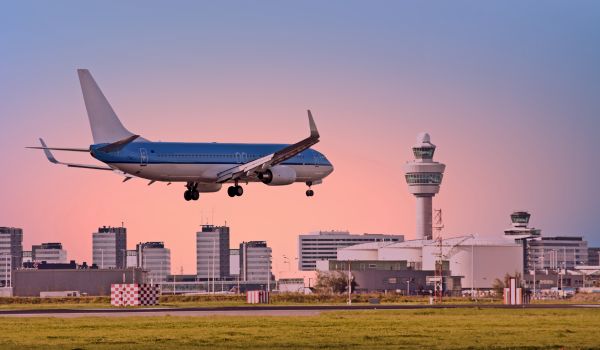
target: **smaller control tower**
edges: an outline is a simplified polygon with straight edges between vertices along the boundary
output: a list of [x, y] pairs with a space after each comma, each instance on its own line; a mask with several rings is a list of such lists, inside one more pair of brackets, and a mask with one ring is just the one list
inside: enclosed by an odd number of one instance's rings
[[409, 191], [417, 198], [416, 223], [416, 239], [432, 239], [432, 199], [439, 191], [440, 186], [445, 168], [444, 164], [432, 161], [436, 146], [430, 142], [430, 137], [428, 133], [422, 132], [417, 137], [417, 143], [413, 146], [414, 160], [405, 164], [404, 168], [406, 181], [409, 187]]
[[512, 227], [504, 231], [505, 235], [515, 239], [515, 240], [524, 238], [537, 237], [541, 236], [541, 229], [532, 228], [528, 227], [529, 222], [531, 215], [529, 212], [522, 210], [518, 211], [515, 211], [510, 215], [512, 224]]

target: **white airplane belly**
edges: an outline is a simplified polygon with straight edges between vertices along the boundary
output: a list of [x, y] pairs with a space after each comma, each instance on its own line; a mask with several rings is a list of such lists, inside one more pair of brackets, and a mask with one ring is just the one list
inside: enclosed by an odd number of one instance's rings
[[160, 164], [152, 164], [142, 165], [135, 163], [116, 163], [111, 165], [116, 167], [120, 170], [135, 176], [147, 179], [161, 181], [188, 181], [211, 182], [215, 180], [218, 172], [231, 168], [235, 164], [170, 164], [166, 163]]

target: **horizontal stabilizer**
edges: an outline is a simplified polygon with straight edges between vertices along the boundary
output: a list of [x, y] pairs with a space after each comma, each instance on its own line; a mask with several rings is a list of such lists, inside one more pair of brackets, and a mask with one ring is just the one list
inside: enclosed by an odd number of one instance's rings
[[24, 148], [33, 149], [39, 149], [48, 150], [63, 151], [80, 152], [84, 152], [88, 153], [90, 152], [89, 148], [59, 148], [51, 147], [53, 148], [48, 147], [30, 146]]
[[55, 158], [51, 151], [54, 148], [48, 148], [43, 139], [39, 138], [40, 142], [42, 146], [37, 149], [43, 149], [43, 150], [47, 158], [51, 163], [56, 164], [64, 165], [70, 167], [82, 168], [98, 170], [108, 170], [113, 171], [113, 169], [109, 167], [103, 166], [92, 165], [72, 163], [67, 163], [59, 161]]

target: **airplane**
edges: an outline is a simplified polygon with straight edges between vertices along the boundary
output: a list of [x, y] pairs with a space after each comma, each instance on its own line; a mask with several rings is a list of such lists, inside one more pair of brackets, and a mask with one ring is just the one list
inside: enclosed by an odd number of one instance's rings
[[[324, 178], [333, 172], [333, 165], [323, 154], [310, 148], [318, 142], [320, 137], [310, 109], [308, 113], [310, 136], [294, 144], [202, 143], [164, 142], [154, 142], [133, 133], [125, 128], [90, 73], [88, 69], [77, 69], [94, 143], [87, 148], [48, 147], [42, 138], [40, 138], [41, 147], [26, 147], [34, 149], [42, 149], [51, 163], [77, 168], [111, 171], [125, 177], [123, 183], [137, 177], [149, 180], [148, 186], [157, 182], [165, 182], [169, 185], [174, 182], [185, 182], [184, 200], [199, 200], [199, 193], [218, 192], [225, 183], [230, 184], [227, 191], [230, 197], [243, 196], [244, 190], [240, 183], [260, 182], [269, 186], [279, 186], [302, 182], [307, 185], [306, 196], [310, 197], [314, 196], [313, 185], [321, 184]], [[70, 163], [58, 161], [51, 151], [89, 152], [92, 157], [106, 164], [107, 166]]]

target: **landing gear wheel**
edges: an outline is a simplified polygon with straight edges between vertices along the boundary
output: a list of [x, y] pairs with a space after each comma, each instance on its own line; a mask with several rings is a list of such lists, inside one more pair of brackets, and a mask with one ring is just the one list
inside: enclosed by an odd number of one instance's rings
[[236, 195], [235, 190], [236, 190], [234, 186], [230, 186], [230, 188], [229, 186], [227, 192], [230, 197], [235, 197]]
[[310, 189], [306, 191], [306, 196], [310, 197], [314, 196], [314, 191]]
[[193, 191], [191, 197], [191, 199], [195, 201], [199, 199], [199, 192], [197, 191]]
[[186, 190], [184, 193], [184, 198], [187, 202], [188, 201], [192, 200], [192, 192], [190, 190]]
[[244, 192], [244, 191], [242, 187], [238, 185], [234, 187], [235, 191], [235, 194], [238, 196], [242, 196]]
[[238, 185], [234, 185], [236, 186], [232, 186], [228, 187], [228, 194], [230, 197], [241, 196], [243, 195], [244, 191], [242, 187]]

